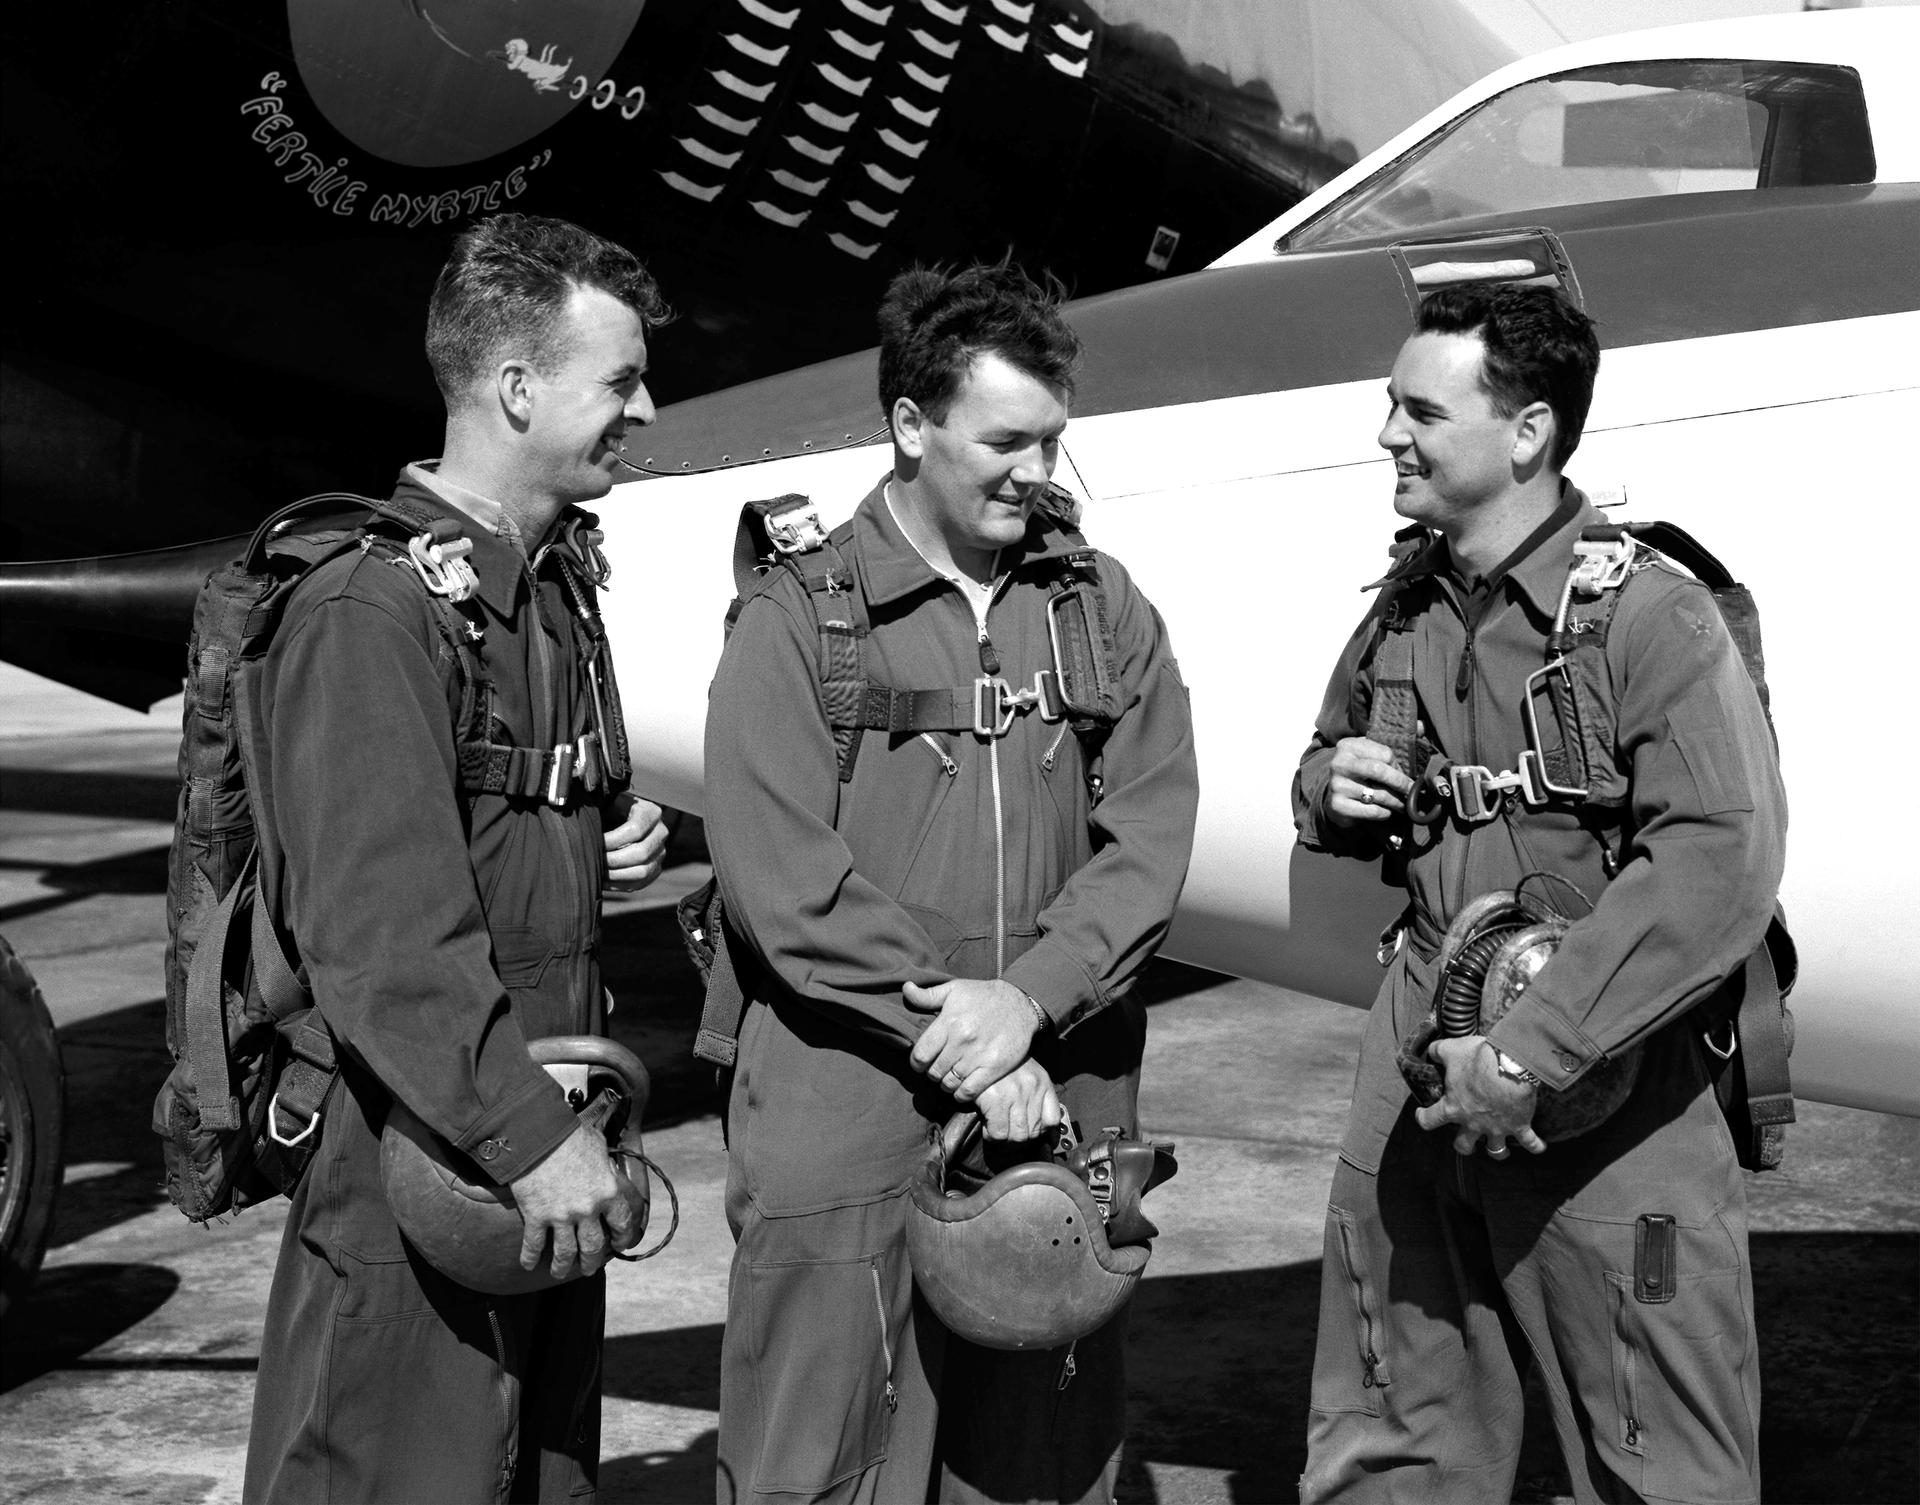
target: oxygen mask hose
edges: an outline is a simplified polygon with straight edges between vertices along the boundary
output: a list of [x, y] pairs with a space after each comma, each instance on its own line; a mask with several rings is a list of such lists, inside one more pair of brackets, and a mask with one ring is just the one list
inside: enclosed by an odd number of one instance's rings
[[1482, 996], [1490, 965], [1503, 943], [1522, 926], [1494, 928], [1474, 939], [1459, 952], [1447, 969], [1436, 1005], [1441, 1035], [1450, 1038], [1460, 1038], [1477, 1033], [1481, 1030]]

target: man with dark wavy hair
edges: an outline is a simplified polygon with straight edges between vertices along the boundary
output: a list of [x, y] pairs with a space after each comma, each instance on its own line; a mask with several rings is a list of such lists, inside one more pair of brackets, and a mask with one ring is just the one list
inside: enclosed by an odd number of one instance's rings
[[989, 1352], [946, 1332], [915, 1292], [905, 1250], [909, 1181], [927, 1154], [929, 1128], [971, 1105], [995, 1143], [1023, 1143], [1070, 1115], [1092, 1133], [1113, 1125], [1134, 1133], [1146, 1011], [1128, 992], [1167, 929], [1188, 862], [1197, 792], [1187, 697], [1159, 617], [1116, 560], [1091, 557], [1111, 626], [1116, 717], [1082, 733], [1023, 691], [1055, 666], [1046, 607], [1075, 541], [1071, 499], [1051, 487], [1080, 347], [1050, 290], [1005, 265], [902, 274], [881, 308], [880, 394], [893, 443], [893, 467], [832, 538], [871, 625], [862, 649], [869, 685], [959, 688], [912, 699], [976, 705], [983, 682], [995, 707], [990, 721], [866, 731], [846, 772], [821, 695], [818, 621], [807, 589], [782, 569], [745, 602], [713, 685], [706, 739], [710, 845], [729, 920], [740, 936], [746, 1004], [730, 1096], [728, 1215], [737, 1239], [722, 1360], [718, 1491], [720, 1500], [1111, 1500], [1124, 1420], [1124, 1316], [1062, 1350]]
[[[322, 1143], [292, 1199], [266, 1318], [245, 1483], [248, 1502], [549, 1500], [590, 1498], [597, 1471], [604, 1261], [641, 1235], [630, 1196], [526, 1042], [544, 1036], [606, 1033], [597, 948], [602, 885], [641, 887], [658, 875], [665, 843], [658, 808], [627, 791], [609, 741], [622, 738], [607, 656], [587, 622], [594, 590], [578, 506], [608, 493], [626, 430], [654, 419], [645, 384], [648, 334], [668, 313], [649, 275], [626, 250], [564, 221], [502, 214], [459, 235], [432, 297], [426, 349], [448, 409], [442, 457], [405, 466], [389, 505], [424, 530], [453, 521], [469, 544], [476, 589], [461, 605], [461, 648], [402, 551], [352, 548], [318, 565], [295, 589], [262, 675], [262, 766], [253, 772], [264, 899], [293, 943], [341, 1066], [318, 1123]], [[511, 1196], [525, 1227], [521, 1265], [581, 1279], [523, 1296], [484, 1296], [438, 1272], [404, 1241], [381, 1188], [380, 1128], [398, 1102]], [[485, 708], [478, 729], [458, 719], [475, 694]], [[477, 730], [488, 757], [469, 760]]]
[[[1575, 618], [1568, 678], [1535, 695], [1582, 532], [1607, 521], [1562, 475], [1584, 429], [1601, 351], [1591, 321], [1556, 288], [1471, 283], [1431, 293], [1393, 368], [1379, 443], [1394, 459], [1394, 510], [1419, 525], [1337, 665], [1294, 785], [1295, 820], [1308, 847], [1390, 864], [1410, 899], [1365, 1038], [1329, 1204], [1303, 1500], [1476, 1502], [1510, 1499], [1521, 1437], [1523, 1375], [1540, 1373], [1578, 1500], [1757, 1500], [1758, 1378], [1744, 1183], [1713, 1084], [1729, 1006], [1769, 925], [1783, 863], [1787, 811], [1769, 725], [1740, 653], [1706, 587], [1649, 554], [1623, 556], [1610, 611]], [[1558, 912], [1559, 941], [1513, 982], [1454, 922], [1524, 888]], [[1450, 976], [1444, 999], [1464, 1029], [1433, 1040], [1423, 1022]], [[1475, 958], [1506, 1012], [1488, 1015]], [[1577, 704], [1580, 735], [1555, 717]]]

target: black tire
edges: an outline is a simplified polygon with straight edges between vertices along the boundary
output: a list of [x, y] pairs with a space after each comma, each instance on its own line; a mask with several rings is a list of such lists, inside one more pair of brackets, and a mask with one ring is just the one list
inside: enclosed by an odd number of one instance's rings
[[0, 937], [0, 1319], [23, 1299], [41, 1265], [60, 1187], [65, 1081], [58, 1041], [48, 1007], [33, 977], [4, 939]]

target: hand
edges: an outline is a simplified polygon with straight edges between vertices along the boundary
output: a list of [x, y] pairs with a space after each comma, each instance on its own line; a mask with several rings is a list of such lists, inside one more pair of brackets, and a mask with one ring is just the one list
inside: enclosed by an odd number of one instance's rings
[[604, 1138], [581, 1125], [566, 1140], [508, 1186], [523, 1220], [522, 1268], [532, 1272], [538, 1265], [552, 1236], [551, 1272], [556, 1279], [568, 1278], [577, 1263], [580, 1275], [590, 1275], [601, 1268], [616, 1250], [630, 1249], [643, 1233], [636, 1197], [614, 1172]]
[[1365, 737], [1349, 737], [1337, 741], [1325, 798], [1325, 812], [1336, 825], [1347, 827], [1363, 821], [1385, 821], [1405, 808], [1404, 800], [1413, 791], [1414, 781], [1393, 765], [1391, 748]]
[[1049, 1074], [1037, 1061], [1029, 1060], [979, 1093], [976, 1104], [984, 1119], [984, 1131], [987, 1138], [1017, 1142], [1035, 1138], [1048, 1127], [1062, 1123], [1065, 1116]]
[[957, 979], [928, 988], [907, 982], [902, 993], [910, 1009], [939, 1012], [914, 1045], [911, 1055], [912, 1065], [936, 1081], [962, 1103], [973, 1102], [985, 1090], [1027, 1059], [1039, 1023], [1026, 995], [1004, 980]]
[[611, 812], [620, 823], [605, 832], [604, 839], [609, 871], [608, 882], [625, 892], [637, 892], [658, 878], [663, 868], [668, 836], [660, 806], [627, 792], [617, 796]]
[[1547, 1145], [1531, 1127], [1538, 1090], [1499, 1073], [1491, 1044], [1481, 1035], [1463, 1037], [1437, 1039], [1426, 1054], [1444, 1073], [1445, 1093], [1438, 1104], [1418, 1109], [1415, 1118], [1420, 1128], [1430, 1130], [1450, 1124], [1457, 1126], [1453, 1149], [1461, 1155], [1473, 1155], [1484, 1137], [1490, 1157], [1505, 1159], [1510, 1139], [1532, 1154], [1543, 1153]]

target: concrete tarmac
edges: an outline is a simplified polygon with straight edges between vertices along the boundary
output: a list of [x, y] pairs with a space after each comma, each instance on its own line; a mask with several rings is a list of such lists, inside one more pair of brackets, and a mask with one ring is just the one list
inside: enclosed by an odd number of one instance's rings
[[[286, 1203], [266, 1204], [212, 1229], [193, 1228], [165, 1202], [148, 1109], [167, 1067], [160, 996], [164, 887], [177, 721], [43, 713], [0, 684], [0, 928], [36, 974], [58, 1022], [68, 1077], [67, 1171], [44, 1273], [0, 1342], [0, 1499], [42, 1502], [238, 1500], [264, 1305]], [[1131, 1321], [1131, 1429], [1119, 1497], [1140, 1503], [1291, 1501], [1301, 1466], [1325, 1195], [1363, 1019], [1357, 1011], [1164, 962], [1148, 978], [1152, 1020], [1142, 1106], [1146, 1131], [1178, 1142], [1181, 1171], [1147, 1206], [1162, 1230]], [[1920, 1501], [1920, 1121], [1803, 1103], [1784, 1171], [1750, 1180], [1765, 1403], [1762, 1450], [1770, 1501]], [[614, 1502], [710, 1500], [729, 1235], [720, 1212], [725, 1165], [709, 1072], [689, 1057], [700, 997], [671, 919], [671, 901], [706, 877], [694, 849], [645, 895], [609, 902], [605, 934], [617, 1034], [655, 1073], [647, 1147], [679, 1186], [681, 1228], [664, 1254], [611, 1272], [601, 1498]], [[1517, 1500], [1558, 1500], [1567, 1486], [1538, 1404], [1532, 1405]]]

